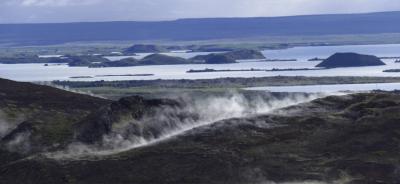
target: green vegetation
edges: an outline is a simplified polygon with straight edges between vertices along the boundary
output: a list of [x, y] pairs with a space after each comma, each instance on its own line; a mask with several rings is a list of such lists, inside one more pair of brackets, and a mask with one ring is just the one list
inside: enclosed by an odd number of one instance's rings
[[400, 77], [304, 77], [300, 76], [294, 77], [278, 76], [276, 77], [246, 78], [229, 78], [209, 79], [187, 80], [144, 80], [122, 81], [96, 81], [92, 82], [74, 81], [53, 81], [53, 84], [62, 88], [66, 88], [98, 95], [113, 99], [117, 99], [123, 96], [138, 95], [161, 97], [165, 96], [165, 94], [180, 94], [180, 92], [199, 93], [215, 92], [216, 93], [232, 89], [239, 90], [242, 88], [253, 87], [276, 86], [310, 85], [347, 84], [372, 83], [393, 83], [400, 82]]
[[[55, 149], [66, 145], [73, 137], [73, 128], [75, 123], [81, 120], [97, 107], [110, 103], [108, 100], [96, 98], [84, 95], [77, 94], [46, 86], [42, 86], [28, 83], [10, 81], [4, 79], [0, 79], [0, 97], [0, 112], [4, 112], [0, 116], [0, 121], [5, 120], [12, 120], [14, 130], [8, 132], [7, 136], [1, 137], [3, 141], [7, 140], [11, 141], [17, 138], [28, 129], [30, 137], [30, 152], [35, 152], [48, 149], [49, 150]], [[16, 147], [17, 151], [26, 152], [22, 148]]]
[[288, 76], [277, 76], [275, 77], [245, 78], [229, 78], [207, 79], [203, 79], [191, 80], [187, 79], [177, 80], [142, 80], [120, 81], [96, 81], [92, 82], [88, 81], [53, 81], [53, 84], [60, 86], [67, 86], [73, 88], [102, 87], [124, 88], [137, 87], [150, 87], [173, 88], [244, 88], [249, 87], [272, 86], [280, 86], [303, 85], [309, 85], [340, 84], [348, 84], [371, 83], [387, 83], [400, 82], [400, 77], [343, 77], [339, 76], [335, 77], [312, 77], [296, 76], [292, 77]]

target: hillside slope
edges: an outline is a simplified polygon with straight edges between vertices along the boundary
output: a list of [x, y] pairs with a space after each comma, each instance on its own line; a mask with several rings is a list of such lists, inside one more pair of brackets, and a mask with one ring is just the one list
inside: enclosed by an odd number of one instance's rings
[[[272, 113], [254, 115], [222, 120], [186, 131], [161, 141], [132, 149], [120, 150], [111, 150], [102, 156], [96, 152], [88, 152], [84, 157], [74, 154], [79, 149], [70, 149], [66, 157], [57, 157], [55, 150], [63, 151], [65, 146], [47, 146], [46, 139], [40, 139], [45, 131], [64, 130], [68, 129], [47, 129], [46, 127], [54, 123], [66, 128], [75, 123], [74, 130], [80, 130], [76, 136], [59, 139], [51, 139], [52, 144], [81, 140], [91, 147], [103, 146], [105, 139], [100, 139], [101, 135], [109, 137], [118, 134], [117, 138], [134, 141], [130, 138], [151, 137], [171, 129], [177, 129], [176, 122], [189, 118], [189, 123], [202, 118], [205, 114], [191, 114], [185, 112], [214, 111], [223, 107], [204, 104], [207, 109], [197, 108], [189, 111], [191, 102], [182, 103], [172, 100], [148, 100], [138, 97], [128, 97], [115, 102], [67, 92], [44, 86], [0, 80], [7, 89], [0, 89], [1, 110], [13, 108], [14, 116], [8, 113], [7, 123], [16, 115], [25, 115], [36, 114], [25, 120], [29, 125], [14, 130], [29, 131], [29, 135], [37, 147], [48, 149], [37, 149], [37, 152], [24, 152], [20, 150], [10, 150], [9, 145], [17, 145], [18, 141], [10, 142], [3, 137], [1, 141], [0, 154], [0, 181], [7, 183], [97, 183], [252, 183], [275, 182], [297, 182], [310, 181], [348, 183], [400, 183], [400, 176], [398, 170], [400, 163], [400, 135], [399, 131], [400, 94], [385, 92], [332, 96], [277, 110]], [[260, 99], [256, 98], [243, 108], [250, 110]], [[68, 121], [57, 121], [60, 113], [63, 117], [67, 117]], [[129, 146], [129, 142], [123, 141], [121, 146]], [[228, 103], [219, 98], [215, 102]]]

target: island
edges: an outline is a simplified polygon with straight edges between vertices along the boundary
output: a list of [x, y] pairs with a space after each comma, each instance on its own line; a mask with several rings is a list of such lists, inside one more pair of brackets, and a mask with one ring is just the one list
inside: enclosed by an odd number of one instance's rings
[[168, 52], [168, 49], [162, 46], [156, 45], [150, 45], [140, 44], [136, 44], [124, 50], [123, 53], [126, 54], [144, 53], [155, 53]]
[[205, 59], [204, 63], [207, 64], [222, 64], [237, 63], [236, 60], [226, 55], [216, 54], [209, 54], [211, 55], [207, 55], [207, 57]]
[[136, 66], [157, 65], [168, 65], [187, 64], [191, 64], [192, 62], [186, 59], [178, 57], [171, 56], [160, 54], [151, 54], [139, 60], [134, 58], [128, 58], [116, 61], [109, 61], [98, 63], [93, 64], [88, 67], [90, 67], [94, 68], [105, 67], [125, 67]]
[[224, 55], [233, 59], [238, 60], [258, 59], [266, 59], [266, 57], [259, 51], [251, 49], [239, 49], [241, 50], [236, 50], [224, 53]]
[[400, 69], [387, 69], [389, 70], [385, 70], [382, 72], [393, 73], [399, 73], [400, 71]]
[[377, 57], [372, 55], [364, 55], [356, 53], [336, 53], [325, 60], [316, 66], [317, 67], [329, 68], [348, 67], [352, 67], [371, 66], [376, 66], [387, 65]]
[[139, 61], [139, 65], [168, 65], [185, 64], [189, 64], [191, 63], [189, 60], [179, 57], [170, 56], [161, 54], [152, 54], [150, 55], [145, 57]]
[[308, 61], [323, 61], [326, 59], [316, 57], [314, 58], [308, 59]]
[[247, 69], [221, 69], [219, 70], [206, 68], [206, 69], [201, 70], [197, 70], [191, 69], [185, 73], [200, 73], [219, 72], [255, 72], [259, 71], [272, 72], [293, 71], [303, 71], [320, 70], [324, 70], [324, 68], [284, 68], [278, 69], [280, 68], [266, 69], [253, 69], [255, 68]]
[[[233, 61], [239, 60], [258, 59], [266, 59], [265, 57], [260, 51], [248, 49], [240, 49], [242, 50], [237, 50], [221, 53], [214, 53], [206, 55], [198, 55], [194, 57], [193, 57], [189, 59], [197, 63], [217, 64], [228, 63], [234, 63]], [[217, 59], [221, 59], [221, 61], [216, 61]]]
[[127, 58], [116, 61], [109, 61], [98, 63], [94, 63], [88, 66], [91, 68], [95, 68], [110, 67], [122, 67], [137, 66], [139, 61], [137, 59], [133, 58]]
[[68, 65], [71, 67], [86, 67], [91, 65], [94, 63], [98, 63], [109, 62], [109, 60], [100, 56], [87, 55], [84, 55], [80, 56], [66, 56], [64, 60], [67, 61]]

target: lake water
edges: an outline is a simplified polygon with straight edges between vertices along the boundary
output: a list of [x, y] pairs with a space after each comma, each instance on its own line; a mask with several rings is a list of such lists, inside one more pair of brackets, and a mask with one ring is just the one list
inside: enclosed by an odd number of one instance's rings
[[400, 83], [374, 83], [370, 84], [348, 84], [326, 85], [313, 85], [293, 86], [289, 86], [267, 87], [260, 87], [246, 88], [246, 90], [268, 91], [273, 92], [301, 92], [308, 93], [331, 92], [351, 91], [364, 92], [362, 91], [382, 90], [391, 91], [400, 89]]
[[[269, 69], [278, 68], [282, 69], [289, 68], [311, 68], [320, 63], [307, 61], [308, 59], [316, 57], [325, 58], [337, 52], [355, 52], [376, 55], [380, 57], [395, 56], [400, 56], [400, 44], [394, 44], [392, 45], [366, 45], [344, 46], [299, 47], [282, 50], [271, 50], [263, 51], [265, 56], [270, 59], [298, 59], [298, 61], [282, 62], [272, 62], [242, 61], [236, 64], [206, 65], [205, 64], [189, 65], [173, 65], [151, 66], [144, 66], [117, 68], [98, 68], [76, 67], [69, 67], [65, 65], [51, 65], [46, 67], [42, 64], [9, 64], [11, 65], [0, 64], [0, 77], [20, 81], [41, 81], [64, 80], [79, 80], [83, 81], [106, 80], [139, 80], [162, 79], [208, 79], [224, 77], [253, 77], [276, 76], [393, 76], [400, 77], [400, 73], [384, 73], [383, 70], [390, 69], [400, 69], [400, 63], [394, 63], [393, 59], [382, 60], [388, 65], [384, 66], [346, 68], [340, 68], [325, 70], [305, 71], [257, 72], [224, 72], [202, 73], [185, 73], [191, 69], [195, 69], [199, 70], [207, 68], [220, 70], [225, 69], [239, 70], [240, 69]], [[128, 74], [154, 74], [154, 76], [133, 76], [101, 77], [72, 79], [69, 77], [80, 76], [113, 75], [126, 75]], [[169, 55], [187, 58], [206, 53], [165, 53]], [[139, 59], [149, 54], [141, 54], [134, 57]], [[107, 57], [113, 60], [117, 60], [124, 57]]]

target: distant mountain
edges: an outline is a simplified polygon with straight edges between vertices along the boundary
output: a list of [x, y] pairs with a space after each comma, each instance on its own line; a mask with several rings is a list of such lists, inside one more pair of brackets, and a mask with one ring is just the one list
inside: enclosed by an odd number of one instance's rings
[[174, 21], [144, 22], [103, 22], [81, 23], [59, 23], [37, 24], [4, 24], [0, 25], [0, 43], [29, 44], [41, 44], [62, 43], [78, 41], [117, 41], [166, 40], [175, 40], [179, 41], [188, 40], [198, 40], [221, 39], [244, 38], [266, 36], [314, 35], [368, 34], [389, 33], [400, 33], [400, 26], [398, 23], [400, 19], [400, 12], [383, 12], [381, 13], [352, 14], [316, 15], [260, 18], [215, 18], [193, 19], [182, 19]]

